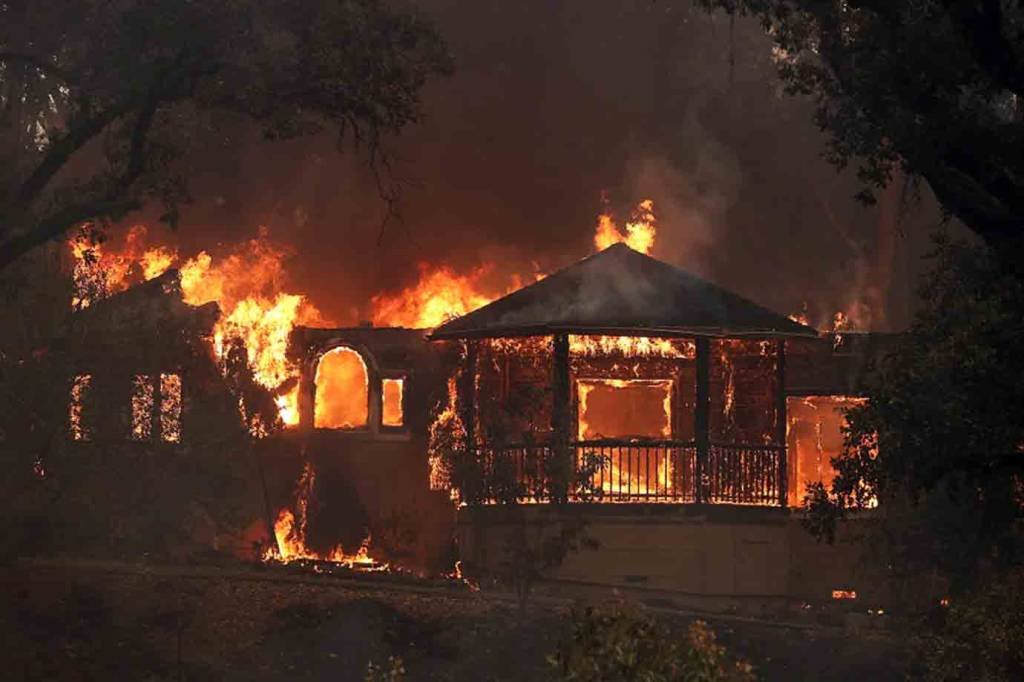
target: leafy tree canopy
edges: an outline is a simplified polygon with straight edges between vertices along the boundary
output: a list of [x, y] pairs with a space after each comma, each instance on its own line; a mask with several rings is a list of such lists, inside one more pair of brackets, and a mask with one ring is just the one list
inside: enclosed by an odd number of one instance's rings
[[188, 197], [187, 173], [182, 162], [207, 132], [242, 119], [256, 123], [268, 139], [283, 139], [328, 130], [366, 145], [373, 163], [379, 161], [380, 139], [419, 117], [419, 94], [429, 76], [450, 70], [450, 58], [434, 28], [417, 17], [388, 9], [380, 0], [15, 0], [0, 4], [0, 267], [82, 221], [116, 219], [152, 200], [163, 203], [165, 220], [175, 223], [178, 205]]
[[994, 0], [696, 0], [701, 6], [757, 16], [771, 37], [780, 76], [791, 94], [810, 95], [816, 100], [817, 123], [829, 136], [828, 158], [840, 168], [856, 161], [865, 199], [872, 202], [875, 191], [887, 184], [897, 170], [927, 181], [944, 208], [991, 244], [1018, 253], [1024, 220], [1024, 11], [1020, 3]]
[[828, 536], [846, 510], [879, 505], [882, 515], [883, 548], [894, 550], [885, 560], [908, 576], [930, 567], [964, 585], [988, 571], [1019, 564], [1024, 555], [1021, 523], [1024, 518], [1024, 408], [1024, 355], [1019, 351], [1024, 343], [1024, 282], [1008, 274], [989, 250], [940, 240], [933, 277], [921, 290], [922, 307], [911, 330], [877, 369], [868, 392], [869, 402], [848, 412], [847, 450], [832, 462], [839, 471], [830, 491], [818, 486], [806, 500], [817, 532]]

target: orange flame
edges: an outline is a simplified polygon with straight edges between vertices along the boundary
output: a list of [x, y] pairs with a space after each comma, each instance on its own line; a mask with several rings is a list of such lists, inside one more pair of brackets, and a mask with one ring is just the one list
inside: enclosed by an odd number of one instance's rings
[[465, 275], [459, 275], [446, 266], [431, 270], [427, 264], [420, 264], [420, 280], [414, 285], [395, 295], [379, 295], [372, 298], [374, 324], [425, 329], [436, 327], [451, 319], [464, 315], [521, 286], [521, 279], [513, 276], [511, 286], [497, 290], [488, 290], [481, 281], [491, 272], [487, 267], [478, 268]]
[[[269, 240], [267, 230], [261, 227], [258, 237], [244, 242], [224, 258], [216, 260], [205, 251], [179, 265], [182, 294], [184, 302], [197, 306], [216, 301], [222, 313], [213, 331], [213, 348], [218, 359], [222, 359], [230, 346], [238, 341], [244, 344], [250, 369], [259, 384], [273, 392], [298, 376], [298, 370], [288, 359], [286, 353], [290, 333], [297, 324], [324, 324], [318, 310], [302, 296], [283, 291], [282, 282], [286, 279], [283, 263], [291, 253]], [[72, 302], [76, 309], [86, 307], [98, 299], [124, 290], [140, 279], [148, 280], [163, 274], [178, 261], [178, 252], [169, 246], [146, 246], [147, 229], [141, 225], [130, 228], [120, 249], [105, 249], [89, 228], [72, 238], [70, 246], [75, 261], [73, 275], [76, 292]], [[292, 385], [288, 392], [277, 395], [275, 399], [283, 424], [298, 424], [297, 386]], [[267, 429], [253, 425], [249, 416], [242, 414], [254, 433], [264, 433]]]
[[626, 222], [625, 233], [619, 230], [611, 216], [607, 214], [598, 215], [598, 223], [594, 237], [594, 243], [597, 250], [602, 250], [616, 243], [624, 243], [631, 248], [645, 254], [649, 254], [653, 248], [656, 235], [656, 222], [653, 201], [649, 199], [645, 199], [638, 204], [630, 221]]
[[288, 563], [299, 560], [327, 561], [362, 570], [384, 571], [390, 567], [386, 564], [379, 563], [370, 557], [369, 552], [371, 538], [368, 534], [355, 554], [346, 554], [341, 544], [323, 554], [314, 551], [306, 546], [307, 516], [308, 506], [315, 487], [316, 473], [309, 461], [305, 465], [296, 490], [295, 511], [282, 507], [274, 524], [274, 531], [276, 546], [269, 549], [264, 556], [264, 561], [274, 561]]
[[569, 340], [571, 352], [576, 355], [587, 356], [620, 355], [629, 357], [695, 358], [695, 348], [693, 340], [627, 336], [592, 336], [570, 335]]

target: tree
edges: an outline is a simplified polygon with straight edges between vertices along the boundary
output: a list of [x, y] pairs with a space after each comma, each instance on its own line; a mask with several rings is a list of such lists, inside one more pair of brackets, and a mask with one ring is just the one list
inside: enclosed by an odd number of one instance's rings
[[696, 0], [700, 5], [758, 17], [773, 41], [778, 71], [789, 93], [814, 97], [817, 123], [829, 136], [827, 158], [842, 169], [855, 160], [864, 189], [860, 196], [868, 202], [902, 170], [911, 178], [925, 178], [944, 208], [1001, 252], [1012, 266], [1019, 252], [1024, 224], [1024, 80], [1024, 11], [1019, 3], [984, 0]]
[[837, 521], [850, 510], [878, 505], [880, 525], [874, 546], [889, 550], [884, 562], [901, 575], [920, 576], [923, 569], [935, 570], [952, 581], [953, 590], [969, 589], [977, 580], [1019, 565], [1024, 556], [1021, 525], [1024, 520], [1024, 404], [1024, 357], [1020, 352], [1024, 339], [1024, 283], [1004, 269], [990, 250], [940, 240], [932, 278], [921, 290], [922, 307], [911, 330], [876, 370], [868, 390], [868, 402], [848, 412], [847, 450], [832, 461], [838, 474], [830, 489], [818, 485], [806, 501], [814, 528], [822, 536], [831, 537]]
[[175, 225], [180, 204], [188, 198], [187, 154], [226, 127], [246, 122], [260, 127], [266, 139], [285, 139], [329, 130], [366, 148], [373, 168], [386, 167], [380, 140], [419, 117], [419, 94], [429, 76], [449, 72], [450, 59], [434, 29], [418, 17], [388, 9], [378, 0], [103, 0], [58, 0], [44, 3], [16, 0], [0, 4], [0, 268], [83, 221], [115, 220], [151, 201], [164, 206], [163, 220]]

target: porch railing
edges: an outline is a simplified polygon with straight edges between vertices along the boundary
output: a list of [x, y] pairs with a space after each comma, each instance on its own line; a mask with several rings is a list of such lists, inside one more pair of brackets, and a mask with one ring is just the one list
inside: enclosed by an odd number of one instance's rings
[[[571, 443], [577, 476], [576, 489], [570, 491], [570, 499], [620, 503], [689, 503], [697, 501], [696, 459], [698, 450], [694, 442], [665, 440], [592, 440]], [[704, 466], [702, 500], [712, 503], [778, 506], [780, 495], [781, 458], [785, 456], [785, 448], [780, 446], [712, 443]], [[479, 452], [480, 461], [492, 486], [491, 497], [497, 499], [511, 495], [522, 501], [547, 502], [550, 495], [545, 472], [553, 452], [547, 444], [530, 444], [496, 448], [482, 448]]]
[[734, 444], [722, 444], [713, 442], [710, 446], [708, 460], [705, 470], [707, 501], [715, 503], [748, 504], [766, 506], [778, 506], [780, 502], [780, 490], [781, 458], [785, 456], [785, 448], [781, 446]]

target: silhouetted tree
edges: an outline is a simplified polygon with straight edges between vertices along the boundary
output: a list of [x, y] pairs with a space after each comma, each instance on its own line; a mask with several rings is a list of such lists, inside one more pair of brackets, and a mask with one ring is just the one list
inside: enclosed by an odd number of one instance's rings
[[188, 153], [198, 145], [231, 138], [229, 127], [241, 120], [257, 125], [267, 139], [285, 139], [333, 129], [339, 138], [363, 143], [375, 170], [382, 165], [380, 139], [418, 118], [420, 90], [430, 75], [449, 71], [450, 60], [436, 32], [420, 18], [389, 9], [377, 0], [270, 0], [150, 1], [16, 0], [0, 4], [0, 267], [84, 221], [116, 219], [152, 201], [163, 204], [165, 222], [176, 223], [178, 205], [188, 198]]
[[758, 16], [773, 41], [778, 72], [790, 94], [809, 95], [816, 101], [817, 123], [829, 136], [828, 158], [841, 169], [854, 161], [864, 186], [861, 197], [868, 201], [902, 169], [910, 178], [925, 178], [944, 208], [992, 245], [1018, 253], [1024, 220], [1024, 36], [1022, 5], [995, 0], [696, 0], [702, 6]]

